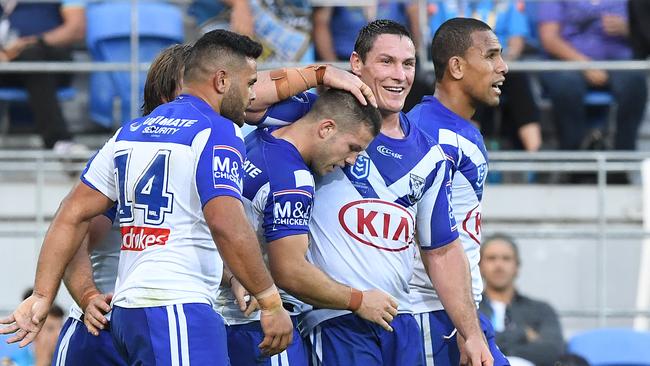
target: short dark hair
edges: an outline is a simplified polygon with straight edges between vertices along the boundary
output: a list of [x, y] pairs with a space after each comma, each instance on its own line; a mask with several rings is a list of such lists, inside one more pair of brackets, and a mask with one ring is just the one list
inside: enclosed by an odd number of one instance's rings
[[382, 118], [378, 109], [370, 104], [362, 105], [353, 94], [347, 91], [331, 88], [320, 94], [314, 105], [306, 117], [318, 119], [323, 118], [331, 118], [344, 130], [348, 130], [359, 124], [362, 124], [369, 128], [372, 135], [375, 136], [380, 132]]
[[354, 50], [359, 56], [364, 63], [367, 55], [372, 48], [377, 37], [383, 34], [392, 34], [407, 37], [412, 40], [412, 37], [409, 31], [402, 25], [394, 21], [385, 19], [379, 19], [365, 25], [359, 32], [355, 43]]
[[436, 31], [431, 44], [431, 51], [435, 72], [436, 80], [441, 81], [443, 77], [449, 61], [453, 56], [464, 56], [465, 52], [472, 46], [472, 41], [471, 34], [478, 31], [492, 31], [489, 25], [479, 20], [471, 18], [462, 18], [458, 17], [447, 20]]
[[174, 100], [182, 80], [182, 73], [184, 69], [184, 65], [190, 53], [192, 46], [188, 44], [177, 44], [168, 47], [159, 53], [153, 61], [149, 69], [144, 87], [144, 101], [142, 107], [142, 115], [149, 115], [155, 108], [164, 103]]
[[247, 36], [238, 34], [227, 30], [217, 29], [204, 34], [193, 46], [188, 58], [185, 68], [184, 77], [186, 81], [194, 81], [203, 75], [211, 64], [225, 61], [232, 65], [241, 65], [242, 58], [250, 58], [257, 59], [261, 54], [263, 49], [261, 44], [253, 40]]
[[499, 240], [504, 242], [508, 244], [512, 249], [515, 256], [516, 263], [519, 265], [521, 263], [520, 258], [518, 246], [515, 242], [514, 238], [506, 234], [501, 233], [497, 233], [490, 236], [484, 240], [480, 247], [480, 254], [482, 257], [484, 252], [491, 242]]

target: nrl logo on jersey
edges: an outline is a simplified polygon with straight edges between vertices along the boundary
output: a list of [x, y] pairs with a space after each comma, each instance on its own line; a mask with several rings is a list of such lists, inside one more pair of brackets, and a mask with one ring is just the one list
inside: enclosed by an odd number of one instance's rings
[[425, 184], [425, 179], [414, 174], [410, 172], [409, 181], [409, 185], [410, 191], [407, 196], [411, 204], [415, 204], [417, 202], [422, 198], [424, 190]]
[[367, 156], [359, 155], [356, 160], [354, 166], [350, 167], [350, 171], [351, 175], [357, 179], [364, 179], [369, 176], [370, 168], [370, 160]]

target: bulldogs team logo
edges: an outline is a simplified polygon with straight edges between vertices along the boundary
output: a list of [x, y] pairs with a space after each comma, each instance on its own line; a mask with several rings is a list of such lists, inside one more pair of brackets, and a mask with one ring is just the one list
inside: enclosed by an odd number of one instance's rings
[[410, 191], [407, 197], [412, 205], [418, 202], [422, 198], [425, 184], [425, 179], [416, 175], [411, 173], [410, 175], [409, 184]]
[[477, 187], [482, 187], [485, 181], [487, 174], [487, 164], [483, 163], [477, 166]]
[[370, 168], [370, 160], [367, 156], [359, 155], [356, 160], [354, 166], [351, 167], [350, 170], [351, 175], [357, 179], [364, 179], [369, 176]]

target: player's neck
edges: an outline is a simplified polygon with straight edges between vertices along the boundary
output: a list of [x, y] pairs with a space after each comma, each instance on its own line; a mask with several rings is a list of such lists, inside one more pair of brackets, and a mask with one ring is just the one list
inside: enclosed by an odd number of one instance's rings
[[437, 83], [435, 89], [436, 89], [434, 95], [445, 107], [468, 121], [470, 121], [476, 110], [467, 96], [461, 91], [455, 88], [449, 87], [441, 83]]
[[294, 146], [297, 150], [307, 165], [309, 165], [311, 161], [311, 150], [309, 141], [305, 141], [305, 136], [310, 136], [309, 131], [304, 131], [303, 128], [306, 125], [297, 121], [294, 123], [275, 130], [271, 133], [275, 138], [285, 140]]
[[508, 304], [510, 304], [515, 295], [515, 291], [514, 287], [510, 287], [503, 289], [497, 289], [486, 287], [484, 292], [491, 301], [496, 301]]
[[181, 91], [181, 94], [188, 94], [197, 97], [201, 99], [209, 105], [215, 112], [220, 114], [220, 106], [221, 108], [220, 98], [212, 93], [207, 92], [201, 85], [195, 84], [185, 84]]
[[400, 139], [405, 137], [405, 133], [402, 129], [399, 118], [399, 113], [389, 112], [385, 114], [382, 111], [382, 118], [381, 133], [386, 136], [396, 139]]

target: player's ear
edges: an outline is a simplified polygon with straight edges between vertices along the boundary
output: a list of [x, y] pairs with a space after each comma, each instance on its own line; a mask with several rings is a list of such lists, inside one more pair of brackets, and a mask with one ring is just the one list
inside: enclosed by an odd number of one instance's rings
[[336, 122], [332, 119], [323, 119], [318, 122], [318, 136], [323, 139], [328, 139], [336, 133], [337, 127]]
[[213, 80], [213, 86], [217, 93], [221, 94], [225, 94], [228, 89], [230, 82], [228, 73], [224, 70], [218, 70], [218, 71], [214, 73]]
[[352, 52], [351, 56], [350, 57], [350, 62], [352, 73], [358, 76], [361, 74], [361, 69], [363, 65], [361, 58], [357, 52]]
[[447, 69], [451, 77], [455, 80], [461, 80], [464, 75], [464, 67], [465, 61], [462, 57], [456, 56], [452, 56], [448, 62]]

